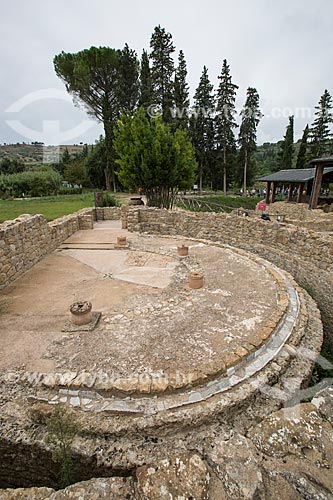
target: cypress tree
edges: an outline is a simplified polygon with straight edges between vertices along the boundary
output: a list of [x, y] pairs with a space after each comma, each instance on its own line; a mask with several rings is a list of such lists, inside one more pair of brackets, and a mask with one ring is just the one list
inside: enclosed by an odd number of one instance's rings
[[119, 78], [119, 101], [122, 112], [132, 114], [134, 111], [138, 102], [139, 94], [139, 64], [136, 52], [130, 48], [126, 42], [125, 46], [120, 53]]
[[320, 99], [318, 105], [314, 108], [318, 111], [314, 112], [316, 117], [310, 128], [309, 136], [311, 140], [310, 143], [310, 157], [313, 158], [319, 157], [324, 155], [332, 153], [332, 142], [331, 144], [332, 134], [329, 128], [333, 122], [332, 105], [332, 97], [326, 88]]
[[210, 82], [206, 66], [204, 66], [200, 81], [194, 96], [194, 107], [193, 112], [190, 118], [190, 135], [195, 149], [198, 165], [199, 191], [202, 192], [203, 182], [203, 178], [207, 176], [211, 171], [212, 157], [214, 150], [214, 120], [213, 116], [215, 104], [214, 106], [213, 86]]
[[245, 104], [241, 113], [242, 121], [240, 127], [239, 137], [238, 141], [240, 146], [239, 156], [241, 165], [243, 170], [243, 192], [246, 193], [248, 179], [251, 182], [254, 176], [253, 162], [252, 160], [253, 154], [256, 150], [256, 142], [257, 138], [256, 134], [258, 125], [260, 120], [263, 115], [260, 111], [259, 104], [259, 94], [255, 88], [249, 87], [247, 90], [247, 95]]
[[176, 128], [187, 128], [189, 118], [188, 114], [189, 102], [189, 87], [186, 80], [187, 76], [187, 67], [185, 58], [184, 54], [182, 50], [180, 50], [178, 60], [178, 66], [175, 71], [174, 91], [175, 113], [175, 118]]
[[143, 50], [141, 59], [140, 74], [140, 92], [139, 105], [147, 111], [152, 103], [152, 86], [151, 73], [148, 54], [146, 50]]
[[304, 130], [299, 150], [296, 163], [296, 168], [299, 169], [303, 169], [307, 167], [307, 151], [308, 145], [309, 127], [307, 124]]
[[174, 106], [174, 64], [172, 56], [175, 50], [172, 40], [172, 35], [159, 25], [155, 28], [151, 38], [150, 45], [151, 49], [150, 58], [152, 62], [151, 74], [152, 84], [152, 98], [153, 103], [160, 112], [165, 122], [171, 122], [172, 118], [172, 114], [171, 112]]
[[223, 191], [226, 196], [227, 190], [228, 170], [229, 172], [236, 150], [236, 139], [233, 131], [237, 126], [237, 124], [234, 117], [236, 113], [235, 107], [236, 91], [239, 87], [232, 82], [232, 78], [230, 74], [230, 69], [226, 59], [224, 59], [221, 74], [219, 77], [220, 82], [217, 92], [216, 121], [216, 141], [217, 149], [222, 157], [223, 171]]
[[288, 124], [286, 128], [286, 132], [283, 139], [280, 143], [280, 149], [278, 155], [278, 161], [280, 169], [292, 169], [292, 164], [294, 148], [294, 116], [290, 116]]

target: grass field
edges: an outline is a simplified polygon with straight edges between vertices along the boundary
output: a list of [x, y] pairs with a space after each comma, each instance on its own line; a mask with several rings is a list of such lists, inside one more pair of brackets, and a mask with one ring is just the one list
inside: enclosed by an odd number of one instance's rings
[[206, 202], [210, 205], [208, 206], [203, 203], [200, 207], [195, 204], [190, 205], [190, 209], [187, 203], [185, 205], [181, 202], [176, 202], [177, 206], [187, 209], [191, 211], [202, 211], [204, 212], [213, 210], [218, 212], [222, 211], [228, 213], [237, 208], [241, 207], [248, 210], [255, 210], [257, 203], [263, 199], [258, 197], [235, 196], [231, 195], [228, 196], [220, 195], [221, 194], [213, 195], [208, 194], [203, 196], [192, 196], [191, 198], [194, 200]]
[[43, 214], [48, 221], [70, 214], [83, 208], [94, 206], [94, 193], [86, 193], [88, 194], [76, 195], [65, 195], [37, 198], [16, 200], [0, 200], [0, 222], [7, 220], [14, 219], [22, 214]]
[[[14, 219], [22, 214], [43, 214], [48, 221], [73, 213], [83, 208], [94, 206], [94, 193], [86, 193], [77, 195], [63, 195], [37, 198], [27, 199], [0, 200], [0, 223], [6, 220]], [[242, 207], [246, 209], [255, 209], [256, 205], [260, 199], [255, 197], [225, 196], [221, 195], [209, 195], [205, 196], [196, 196], [196, 200], [201, 200], [233, 209], [234, 208]], [[132, 195], [126, 194], [119, 194], [119, 199], [126, 203], [125, 199], [127, 199]]]
[[234, 196], [212, 195], [210, 196], [198, 196], [196, 199], [208, 202], [208, 203], [217, 204], [232, 209], [242, 207], [246, 209], [255, 209], [258, 202], [263, 199], [258, 197]]

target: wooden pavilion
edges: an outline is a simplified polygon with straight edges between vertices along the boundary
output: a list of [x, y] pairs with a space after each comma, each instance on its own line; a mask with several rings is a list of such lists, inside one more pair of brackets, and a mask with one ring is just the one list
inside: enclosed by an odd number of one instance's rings
[[[305, 202], [305, 198], [309, 203], [309, 209], [317, 208], [321, 187], [323, 181], [328, 182], [333, 182], [333, 156], [314, 159], [310, 162], [311, 168], [303, 169], [295, 169], [281, 170], [272, 174], [263, 177], [257, 180], [267, 183], [266, 196], [266, 204], [274, 203], [276, 196], [276, 191], [280, 186], [288, 187], [288, 201], [293, 201], [293, 192], [297, 187], [297, 203]], [[302, 194], [306, 186], [306, 197]]]

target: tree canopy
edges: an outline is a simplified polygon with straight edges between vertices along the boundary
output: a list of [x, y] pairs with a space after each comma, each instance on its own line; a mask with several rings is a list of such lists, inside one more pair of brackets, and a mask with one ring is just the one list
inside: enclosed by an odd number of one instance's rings
[[309, 134], [310, 140], [310, 157], [313, 158], [319, 157], [327, 154], [331, 154], [333, 150], [332, 145], [332, 134], [329, 126], [333, 123], [333, 115], [332, 110], [333, 108], [331, 95], [326, 88], [319, 101], [318, 105], [316, 106], [315, 119], [310, 128]]
[[221, 152], [223, 167], [223, 186], [224, 194], [227, 194], [228, 175], [230, 174], [230, 167], [234, 160], [234, 156], [236, 152], [236, 139], [234, 133], [234, 129], [238, 126], [235, 120], [236, 111], [235, 107], [236, 93], [238, 86], [232, 82], [232, 77], [230, 73], [230, 67], [228, 64], [226, 59], [224, 59], [220, 76], [218, 77], [220, 81], [217, 93], [216, 118], [216, 134], [217, 150]]
[[193, 112], [190, 118], [190, 131], [192, 142], [195, 148], [196, 156], [198, 163], [199, 190], [201, 193], [203, 186], [203, 177], [213, 179], [213, 174], [212, 167], [214, 163], [215, 134], [214, 127], [214, 117], [215, 103], [213, 93], [213, 86], [210, 81], [207, 68], [204, 66], [200, 81], [194, 96], [194, 105]]
[[152, 62], [151, 72], [152, 90], [152, 102], [161, 113], [165, 122], [171, 122], [172, 118], [171, 110], [174, 108], [174, 62], [172, 56], [175, 50], [172, 40], [172, 35], [159, 25], [154, 30], [151, 38], [150, 45], [151, 49], [150, 58]]
[[178, 60], [178, 65], [175, 71], [174, 90], [175, 114], [174, 118], [175, 124], [174, 128], [187, 128], [189, 119], [189, 106], [190, 102], [189, 97], [189, 87], [187, 81], [187, 67], [185, 58], [184, 54], [182, 50], [180, 50]]
[[247, 185], [248, 181], [252, 182], [255, 174], [254, 169], [253, 154], [256, 150], [257, 132], [257, 128], [261, 118], [263, 116], [259, 107], [259, 95], [256, 89], [250, 86], [247, 90], [247, 95], [244, 107], [240, 114], [242, 118], [238, 140], [240, 148], [239, 154], [240, 162], [243, 167], [243, 192], [246, 193]]
[[281, 143], [280, 158], [280, 169], [289, 169], [293, 168], [293, 164], [294, 142], [294, 116], [290, 116], [283, 142]]
[[132, 191], [142, 187], [147, 197], [148, 205], [167, 208], [172, 206], [175, 195], [179, 189], [187, 189], [192, 186], [194, 181], [196, 164], [193, 147], [187, 135], [186, 131], [178, 129], [173, 133], [169, 125], [165, 124], [160, 116], [149, 120], [143, 108], [139, 108], [133, 116], [123, 115], [118, 124], [115, 137], [115, 147], [118, 157], [117, 162], [120, 168], [117, 174], [122, 184]]
[[298, 169], [302, 169], [307, 168], [307, 153], [308, 145], [309, 127], [310, 126], [306, 125], [305, 129], [304, 129], [298, 154], [296, 164], [296, 168]]
[[90, 115], [103, 123], [105, 134], [107, 160], [105, 170], [106, 187], [111, 190], [111, 182], [116, 191], [116, 182], [114, 169], [113, 135], [116, 122], [122, 112], [132, 112], [138, 99], [138, 74], [139, 66], [135, 52], [126, 45], [122, 51], [107, 47], [94, 47], [75, 53], [61, 53], [54, 58], [54, 65], [57, 76], [63, 80], [67, 90], [73, 97], [76, 104], [83, 104]]

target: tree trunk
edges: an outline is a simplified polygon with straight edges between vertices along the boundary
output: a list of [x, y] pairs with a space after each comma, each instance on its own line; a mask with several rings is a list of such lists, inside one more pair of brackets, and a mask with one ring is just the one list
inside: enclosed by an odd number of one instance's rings
[[107, 191], [111, 191], [111, 181], [112, 183], [113, 190], [116, 194], [116, 184], [112, 153], [113, 151], [113, 124], [104, 120], [105, 141], [106, 149], [106, 166], [105, 170], [106, 188]]
[[199, 183], [199, 193], [202, 194], [202, 189], [203, 173], [203, 168], [202, 163], [200, 168]]
[[243, 190], [244, 195], [246, 195], [247, 183], [247, 176], [248, 158], [248, 153], [247, 149], [245, 149], [245, 153], [244, 170], [244, 180], [243, 185], [244, 183]]
[[223, 178], [223, 186], [224, 196], [228, 195], [227, 194], [227, 172], [226, 155], [226, 146], [224, 146], [223, 149], [223, 163], [224, 167]]
[[110, 173], [107, 167], [104, 169], [105, 179], [106, 189], [107, 191], [111, 191], [111, 186]]

